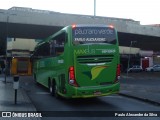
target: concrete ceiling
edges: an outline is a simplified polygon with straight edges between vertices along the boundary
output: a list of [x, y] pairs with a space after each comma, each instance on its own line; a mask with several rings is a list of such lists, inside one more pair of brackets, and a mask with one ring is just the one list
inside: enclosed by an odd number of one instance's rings
[[[0, 49], [1, 55], [5, 50], [5, 43], [6, 37], [26, 38], [42, 39], [45, 38], [61, 29], [62, 27], [63, 26], [56, 27], [58, 26], [49, 26], [37, 25], [25, 24], [5, 23], [1, 22], [0, 25]], [[160, 37], [149, 36], [134, 34], [118, 32], [119, 40], [120, 47], [121, 46], [130, 46], [131, 41], [137, 41], [136, 44], [133, 45], [133, 47], [137, 47], [143, 49], [143, 50], [147, 50], [160, 51]]]

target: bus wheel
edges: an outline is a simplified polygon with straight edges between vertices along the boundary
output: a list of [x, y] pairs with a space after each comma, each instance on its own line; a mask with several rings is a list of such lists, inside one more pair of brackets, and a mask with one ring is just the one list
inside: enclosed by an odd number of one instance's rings
[[59, 98], [57, 85], [55, 83], [54, 88], [54, 96], [57, 98]]
[[54, 81], [50, 81], [49, 88], [51, 95], [55, 96], [57, 99], [59, 97], [58, 92], [57, 94], [58, 90], [57, 86]]
[[55, 92], [54, 91], [54, 85], [52, 81], [50, 79], [49, 82], [49, 90], [52, 96], [53, 94], [53, 97]]

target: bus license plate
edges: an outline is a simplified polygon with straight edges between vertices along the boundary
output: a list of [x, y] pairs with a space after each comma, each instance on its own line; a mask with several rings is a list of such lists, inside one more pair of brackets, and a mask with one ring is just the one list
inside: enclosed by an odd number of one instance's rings
[[95, 92], [94, 91], [94, 95], [101, 95], [101, 92], [99, 91]]

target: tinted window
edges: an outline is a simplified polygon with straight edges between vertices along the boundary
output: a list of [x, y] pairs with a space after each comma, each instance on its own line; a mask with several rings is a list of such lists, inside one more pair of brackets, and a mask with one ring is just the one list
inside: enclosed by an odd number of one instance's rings
[[66, 35], [64, 31], [63, 33], [62, 33], [55, 37], [50, 41], [50, 55], [52, 56], [56, 56], [62, 54], [64, 51], [64, 45], [66, 41]]
[[36, 52], [36, 55], [39, 57], [45, 57], [50, 55], [49, 43], [45, 43], [39, 47]]
[[73, 39], [73, 44], [87, 44], [92, 43], [90, 44], [99, 43], [103, 43], [116, 44], [116, 37], [115, 30], [113, 28], [107, 27], [77, 27], [72, 29]]

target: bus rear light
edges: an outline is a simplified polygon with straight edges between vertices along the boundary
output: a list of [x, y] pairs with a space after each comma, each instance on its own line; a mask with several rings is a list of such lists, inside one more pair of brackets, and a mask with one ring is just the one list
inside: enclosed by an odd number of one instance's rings
[[113, 25], [109, 25], [109, 27], [113, 29], [115, 27]]
[[74, 67], [72, 65], [69, 69], [69, 84], [74, 86], [77, 87], [78, 87], [78, 85], [75, 78], [75, 74]]
[[73, 24], [72, 27], [72, 29], [76, 28], [76, 24]]
[[119, 81], [120, 79], [120, 72], [121, 74], [120, 68], [120, 64], [118, 64], [117, 67], [116, 74], [116, 78], [115, 83]]
[[69, 84], [73, 85], [75, 81], [72, 79], [70, 79], [69, 82]]
[[120, 64], [118, 64], [117, 67], [117, 76], [120, 76], [120, 71], [121, 73], [120, 68]]

